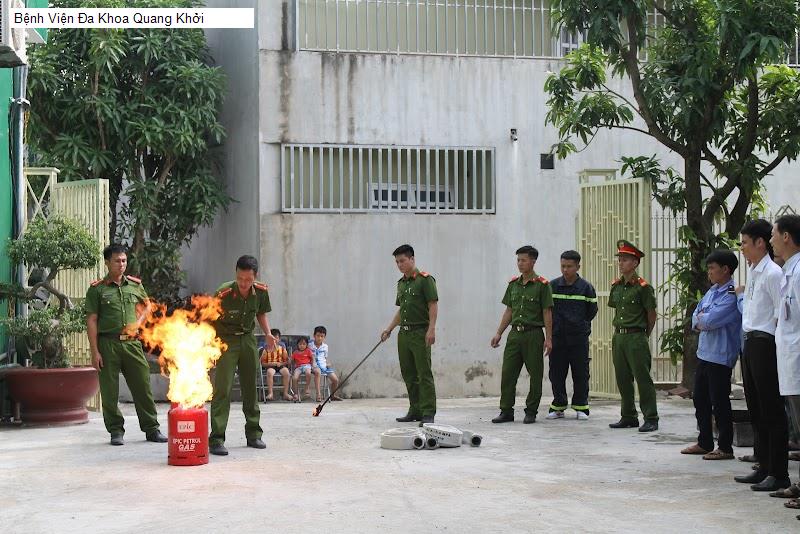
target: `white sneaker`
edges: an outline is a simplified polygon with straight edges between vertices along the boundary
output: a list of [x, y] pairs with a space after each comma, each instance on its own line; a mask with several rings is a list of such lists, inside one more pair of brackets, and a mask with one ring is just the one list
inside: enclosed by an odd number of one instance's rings
[[587, 420], [589, 419], [589, 415], [584, 412], [580, 411], [577, 411], [576, 414], [577, 420]]
[[546, 419], [551, 420], [555, 419], [564, 418], [564, 412], [562, 411], [550, 411], [546, 417]]

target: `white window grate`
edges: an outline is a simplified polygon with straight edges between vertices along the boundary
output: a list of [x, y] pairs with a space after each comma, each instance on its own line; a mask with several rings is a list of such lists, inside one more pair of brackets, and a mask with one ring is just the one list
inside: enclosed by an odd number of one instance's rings
[[[553, 31], [554, 9], [550, 0], [295, 0], [296, 28], [296, 48], [300, 50], [461, 56], [536, 58], [559, 58], [575, 49], [582, 39], [567, 32]], [[648, 27], [663, 26], [663, 17], [653, 8], [648, 11]]]
[[448, 147], [308, 144], [282, 144], [281, 149], [281, 206], [283, 212], [323, 212], [352, 213], [375, 212], [443, 213], [490, 214], [495, 212], [495, 149], [490, 147]]

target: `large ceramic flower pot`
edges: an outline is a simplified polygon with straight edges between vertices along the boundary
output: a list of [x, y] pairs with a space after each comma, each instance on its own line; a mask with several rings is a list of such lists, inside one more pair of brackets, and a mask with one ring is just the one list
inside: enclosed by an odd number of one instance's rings
[[15, 368], [4, 370], [3, 375], [8, 384], [10, 396], [20, 403], [23, 424], [50, 424], [61, 425], [86, 423], [88, 419], [87, 402], [99, 389], [98, 372], [93, 367], [75, 367], [73, 368], [41, 369], [33, 368]]

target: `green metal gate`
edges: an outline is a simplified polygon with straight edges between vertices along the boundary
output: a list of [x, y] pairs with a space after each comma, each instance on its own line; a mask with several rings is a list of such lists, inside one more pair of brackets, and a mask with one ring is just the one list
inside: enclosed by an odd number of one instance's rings
[[619, 274], [615, 255], [617, 239], [626, 239], [636, 244], [646, 255], [638, 271], [640, 275], [649, 281], [651, 250], [651, 209], [650, 186], [644, 179], [617, 179], [617, 171], [610, 169], [588, 169], [580, 172], [580, 205], [577, 228], [578, 249], [582, 256], [582, 275], [596, 287], [599, 311], [592, 328], [593, 333], [590, 341], [591, 373], [590, 390], [593, 395], [618, 396], [613, 366], [611, 346], [612, 334], [611, 319], [613, 310], [607, 306], [611, 282]]

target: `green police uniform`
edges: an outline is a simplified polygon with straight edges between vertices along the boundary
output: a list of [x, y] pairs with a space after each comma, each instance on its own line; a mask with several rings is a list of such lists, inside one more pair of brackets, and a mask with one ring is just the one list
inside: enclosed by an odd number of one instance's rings
[[[613, 280], [609, 296], [608, 305], [615, 309], [613, 321], [614, 333], [612, 340], [612, 354], [617, 384], [621, 397], [621, 419], [630, 421], [638, 419], [634, 396], [634, 380], [638, 385], [640, 405], [645, 421], [657, 422], [656, 390], [650, 373], [651, 365], [651, 356], [647, 331], [648, 324], [647, 313], [656, 308], [655, 292], [652, 286], [634, 273], [630, 281], [619, 279]], [[645, 255], [627, 241], [618, 242], [619, 254], [629, 254], [640, 258]]]
[[234, 379], [235, 372], [238, 367], [242, 399], [242, 409], [246, 419], [245, 434], [247, 439], [261, 438], [263, 431], [260, 424], [260, 411], [257, 398], [257, 375], [260, 371], [256, 339], [253, 333], [256, 316], [270, 312], [271, 308], [267, 286], [259, 282], [254, 283], [247, 297], [242, 296], [235, 281], [224, 283], [215, 294], [221, 301], [223, 313], [215, 324], [217, 335], [228, 346], [215, 366], [211, 407], [211, 431], [209, 439], [209, 445], [223, 444], [230, 411], [230, 394]]
[[501, 377], [501, 389], [500, 408], [501, 412], [512, 412], [516, 395], [516, 387], [523, 363], [530, 376], [529, 392], [526, 401], [525, 413], [536, 416], [542, 393], [544, 334], [542, 328], [544, 324], [544, 309], [553, 307], [552, 289], [546, 278], [534, 274], [532, 279], [526, 282], [519, 276], [513, 278], [508, 285], [501, 303], [512, 309], [511, 329], [504, 350]]
[[409, 414], [416, 416], [433, 416], [436, 412], [436, 395], [431, 360], [431, 347], [426, 344], [425, 335], [429, 325], [428, 303], [438, 301], [438, 297], [435, 279], [427, 273], [416, 270], [410, 277], [403, 276], [397, 283], [396, 305], [400, 307], [400, 331], [398, 335], [398, 350], [401, 373], [407, 388], [410, 406]]
[[119, 373], [123, 374], [132, 395], [141, 430], [148, 434], [159, 429], [156, 409], [150, 386], [150, 369], [139, 341], [122, 333], [125, 327], [137, 321], [136, 305], [146, 302], [147, 295], [139, 279], [131, 276], [123, 276], [122, 281], [118, 284], [107, 277], [92, 283], [86, 294], [85, 307], [87, 316], [93, 314], [97, 315], [98, 336], [97, 345], [103, 360], [103, 366], [99, 372], [99, 381], [104, 421], [107, 431], [113, 435], [124, 434], [124, 419], [118, 407], [119, 385]]

